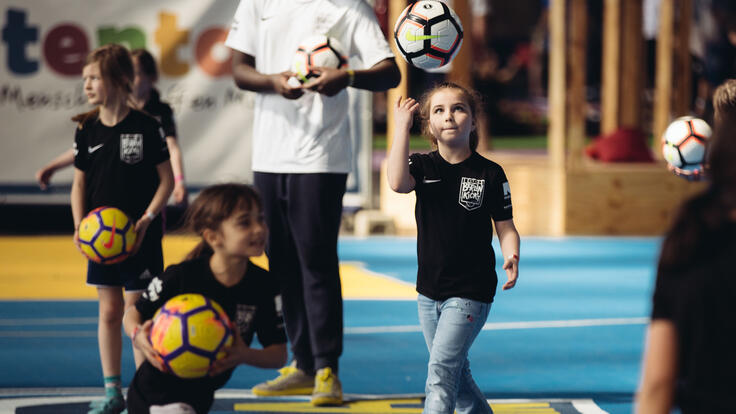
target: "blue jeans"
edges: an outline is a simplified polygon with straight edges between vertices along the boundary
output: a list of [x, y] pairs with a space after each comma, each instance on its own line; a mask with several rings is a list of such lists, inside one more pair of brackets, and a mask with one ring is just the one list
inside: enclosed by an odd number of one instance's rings
[[456, 409], [458, 414], [492, 413], [490, 406], [472, 378], [469, 367], [468, 354], [470, 347], [487, 320], [491, 304], [468, 299], [455, 297], [442, 301], [436, 301], [419, 294], [418, 299], [418, 313], [424, 336], [430, 355], [425, 391], [426, 395], [424, 410], [424, 414], [437, 413], [452, 414]]

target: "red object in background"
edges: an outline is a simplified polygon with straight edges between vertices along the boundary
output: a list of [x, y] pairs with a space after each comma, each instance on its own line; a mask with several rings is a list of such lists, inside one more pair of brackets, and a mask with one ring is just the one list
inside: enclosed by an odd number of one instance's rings
[[586, 147], [585, 154], [592, 158], [604, 162], [653, 162], [654, 159], [648, 146], [646, 138], [640, 130], [628, 128], [621, 128], [610, 134], [597, 137], [591, 144]]

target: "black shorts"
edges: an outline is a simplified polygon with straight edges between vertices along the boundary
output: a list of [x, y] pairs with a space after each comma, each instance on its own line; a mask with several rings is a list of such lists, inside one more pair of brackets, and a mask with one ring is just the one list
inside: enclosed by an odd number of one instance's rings
[[153, 277], [160, 275], [163, 270], [163, 255], [160, 237], [145, 240], [137, 254], [119, 263], [111, 264], [99, 264], [88, 260], [87, 284], [99, 287], [124, 287], [126, 291], [142, 291], [147, 287]]

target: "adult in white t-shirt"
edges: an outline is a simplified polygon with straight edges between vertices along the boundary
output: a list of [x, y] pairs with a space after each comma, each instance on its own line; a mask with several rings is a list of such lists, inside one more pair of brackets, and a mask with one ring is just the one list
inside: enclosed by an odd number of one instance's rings
[[[342, 403], [342, 390], [337, 376], [339, 356], [342, 352], [343, 329], [341, 289], [338, 270], [337, 241], [347, 176], [351, 165], [347, 86], [376, 91], [390, 89], [399, 83], [400, 75], [389, 46], [370, 6], [361, 0], [242, 0], [238, 8], [225, 45], [233, 49], [233, 75], [238, 88], [259, 92], [255, 101], [253, 132], [253, 159], [254, 183], [262, 195], [265, 218], [270, 229], [268, 248], [270, 271], [279, 278], [282, 290], [284, 318], [295, 361], [292, 365], [281, 370], [278, 379], [254, 386], [253, 392], [258, 395], [312, 394], [312, 403], [318, 405]], [[292, 58], [301, 41], [317, 33], [337, 39], [352, 62], [361, 62], [348, 69], [323, 68], [317, 77], [302, 86], [292, 86], [288, 83]]]

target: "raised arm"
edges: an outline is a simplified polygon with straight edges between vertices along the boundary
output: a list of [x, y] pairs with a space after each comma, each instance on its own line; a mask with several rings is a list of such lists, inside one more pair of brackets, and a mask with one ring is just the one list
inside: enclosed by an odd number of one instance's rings
[[394, 135], [388, 156], [387, 167], [387, 176], [389, 184], [392, 190], [399, 193], [407, 193], [413, 190], [415, 186], [415, 181], [409, 171], [409, 164], [408, 160], [409, 152], [409, 139], [414, 113], [419, 109], [419, 103], [410, 97], [405, 100], [399, 97], [394, 107], [395, 116], [394, 117], [395, 122]]

